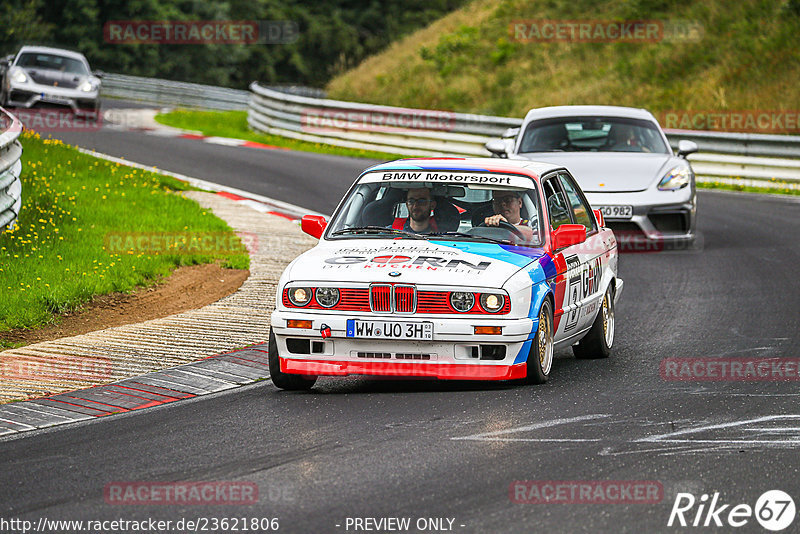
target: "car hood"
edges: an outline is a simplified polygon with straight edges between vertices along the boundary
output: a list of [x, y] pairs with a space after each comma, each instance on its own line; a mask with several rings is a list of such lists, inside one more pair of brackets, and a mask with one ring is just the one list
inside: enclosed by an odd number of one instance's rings
[[643, 191], [654, 185], [673, 167], [680, 165], [681, 159], [670, 154], [595, 152], [542, 152], [516, 155], [525, 159], [555, 163], [565, 166], [575, 178], [584, 192], [628, 192]]
[[296, 282], [350, 282], [361, 283], [384, 282], [480, 287], [501, 287], [515, 272], [546, 255], [542, 249], [487, 243], [458, 241], [390, 240], [358, 240], [321, 241], [318, 246], [308, 251], [293, 261], [287, 279]]
[[55, 86], [67, 89], [73, 89], [78, 87], [83, 81], [87, 79], [87, 76], [78, 74], [49, 69], [25, 69], [25, 71], [36, 84], [47, 86]]

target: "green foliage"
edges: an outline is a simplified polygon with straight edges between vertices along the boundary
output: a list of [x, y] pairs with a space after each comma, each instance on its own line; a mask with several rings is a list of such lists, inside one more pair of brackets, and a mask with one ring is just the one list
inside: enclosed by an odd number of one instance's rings
[[[3, 26], [0, 30], [0, 51], [6, 54], [14, 53], [22, 44], [44, 44], [74, 49], [85, 53], [93, 68], [112, 72], [242, 88], [246, 88], [254, 80], [270, 84], [295, 84], [321, 86], [334, 76], [352, 68], [368, 56], [380, 51], [396, 39], [428, 24], [464, 4], [467, 0], [370, 0], [356, 4], [347, 0], [321, 0], [311, 3], [277, 0], [4, 0]], [[108, 21], [132, 21], [207, 20], [292, 21], [298, 25], [300, 35], [294, 43], [237, 45], [215, 44], [193, 45], [115, 44], [104, 42], [103, 28]]]
[[[795, 110], [800, 94], [800, 0], [741, 0], [736, 2], [677, 0], [559, 0], [478, 0], [436, 22], [436, 32], [420, 31], [328, 83], [330, 98], [408, 107], [520, 116], [533, 107], [576, 104], [599, 104], [643, 107], [655, 112], [670, 110]], [[526, 41], [520, 38], [526, 22], [561, 21], [653, 21], [665, 29], [661, 38], [631, 42], [579, 41]]]
[[[52, 139], [43, 139], [29, 129], [22, 134], [23, 154], [23, 205], [15, 228], [0, 232], [0, 331], [36, 326], [52, 321], [53, 315], [73, 310], [97, 295], [130, 290], [139, 285], [149, 284], [167, 274], [176, 266], [221, 261], [224, 267], [248, 269], [249, 257], [240, 241], [227, 224], [191, 200], [176, 192], [186, 186], [172, 178], [93, 158]], [[198, 238], [212, 238], [212, 245], [204, 249], [167, 245]]]

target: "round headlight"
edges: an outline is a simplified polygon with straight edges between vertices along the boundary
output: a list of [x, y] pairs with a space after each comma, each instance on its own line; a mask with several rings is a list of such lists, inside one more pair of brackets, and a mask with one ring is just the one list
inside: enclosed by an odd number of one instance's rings
[[340, 296], [339, 290], [337, 288], [321, 287], [316, 289], [315, 293], [316, 301], [322, 306], [326, 308], [330, 308], [334, 306], [338, 303]]
[[310, 288], [300, 287], [296, 287], [288, 289], [288, 296], [290, 301], [293, 305], [301, 307], [307, 305], [310, 301], [312, 292]]
[[480, 298], [481, 307], [485, 310], [489, 312], [496, 312], [500, 310], [503, 306], [505, 300], [503, 295], [495, 294], [482, 294]]
[[473, 308], [475, 301], [474, 294], [467, 292], [454, 292], [450, 294], [450, 302], [453, 308], [460, 312], [467, 312]]

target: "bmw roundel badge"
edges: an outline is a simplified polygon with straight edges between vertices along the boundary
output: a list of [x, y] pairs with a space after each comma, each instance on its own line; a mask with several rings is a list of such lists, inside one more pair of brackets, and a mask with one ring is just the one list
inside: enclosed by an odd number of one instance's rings
[[400, 276], [401, 274], [401, 273], [397, 271], [393, 271], [389, 273], [388, 272], [389, 276], [396, 277]]

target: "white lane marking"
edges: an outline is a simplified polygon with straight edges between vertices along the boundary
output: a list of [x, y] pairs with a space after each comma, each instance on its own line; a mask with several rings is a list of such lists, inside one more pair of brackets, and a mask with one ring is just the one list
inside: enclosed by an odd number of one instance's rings
[[226, 146], [240, 146], [246, 144], [247, 140], [231, 138], [212, 136], [208, 137], [204, 137], [203, 141], [208, 143]]
[[754, 428], [744, 428], [743, 431], [754, 432], [800, 432], [800, 427], [758, 427]]
[[452, 437], [451, 440], [467, 440], [490, 441], [549, 441], [570, 442], [599, 441], [599, 439], [572, 438], [510, 438], [498, 437], [504, 435], [541, 429], [576, 422], [606, 418], [611, 416], [608, 414], [591, 414], [583, 416], [545, 421], [528, 425], [502, 430], [476, 434], [460, 437]]
[[772, 443], [776, 444], [789, 443], [800, 443], [798, 440], [792, 440], [787, 442], [782, 440], [771, 441], [759, 440], [728, 440], [724, 439], [712, 440], [682, 439], [671, 439], [678, 436], [716, 430], [738, 427], [753, 423], [760, 423], [768, 421], [791, 420], [800, 420], [800, 415], [774, 415], [772, 416], [766, 416], [753, 419], [696, 427], [653, 436], [649, 436], [635, 440], [634, 442], [667, 443], [716, 443], [721, 444]]
[[116, 163], [169, 176], [185, 182], [195, 187], [216, 192], [226, 192], [268, 205], [276, 211], [283, 212], [300, 217], [307, 214], [315, 215], [329, 216], [306, 208], [261, 195], [180, 174], [109, 155], [80, 147], [76, 147], [80, 152]]

